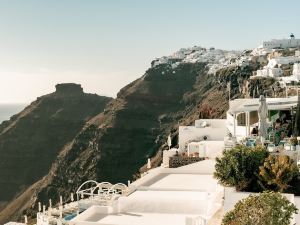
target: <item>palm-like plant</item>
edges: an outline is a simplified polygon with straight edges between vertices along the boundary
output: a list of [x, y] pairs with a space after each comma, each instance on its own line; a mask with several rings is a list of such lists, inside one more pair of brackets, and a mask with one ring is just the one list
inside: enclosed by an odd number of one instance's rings
[[259, 173], [261, 181], [271, 188], [273, 188], [277, 191], [283, 192], [285, 190], [289, 187], [289, 183], [295, 178], [299, 175], [299, 170], [297, 166], [294, 162], [289, 156], [283, 155], [271, 155], [266, 158], [264, 163], [263, 166], [260, 166], [260, 171]]
[[257, 181], [258, 180], [259, 166], [263, 165], [263, 163], [268, 154], [264, 148], [260, 146], [256, 146], [255, 148], [252, 148], [240, 145], [233, 148], [229, 150], [224, 151], [222, 157], [216, 159], [215, 171], [214, 176], [219, 180], [222, 185], [227, 186], [235, 187], [237, 191], [246, 190], [254, 190], [258, 188]]

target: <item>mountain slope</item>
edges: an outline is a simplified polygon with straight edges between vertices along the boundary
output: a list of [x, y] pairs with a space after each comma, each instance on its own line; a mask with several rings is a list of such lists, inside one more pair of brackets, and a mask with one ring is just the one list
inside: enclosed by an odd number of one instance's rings
[[58, 154], [65, 144], [71, 141], [89, 119], [103, 111], [105, 105], [112, 99], [92, 94], [84, 94], [80, 85], [70, 84], [61, 84], [56, 86], [56, 92], [41, 97], [27, 107], [21, 112], [11, 118], [11, 120], [3, 122], [0, 126], [0, 200], [2, 204], [10, 200], [16, 195], [48, 173], [51, 166]]
[[[94, 179], [99, 181], [124, 182], [131, 180], [143, 170], [148, 158], [152, 157], [153, 167], [161, 164], [161, 152], [166, 146], [166, 138], [171, 132], [173, 145], [177, 144], [178, 125], [188, 125], [193, 123], [196, 118], [225, 118], [228, 107], [228, 97], [227, 85], [230, 84], [231, 90], [231, 98], [243, 97], [253, 95], [257, 96], [265, 91], [269, 91], [270, 97], [276, 82], [272, 79], [248, 80], [252, 73], [260, 67], [259, 61], [251, 61], [246, 67], [239, 64], [240, 59], [249, 57], [245, 55], [240, 57], [233, 53], [220, 50], [211, 50], [207, 51], [202, 48], [194, 48], [186, 50], [180, 50], [176, 57], [168, 58], [164, 57], [152, 62], [152, 67], [139, 79], [120, 90], [117, 97], [107, 105], [103, 113], [99, 114], [89, 121], [72, 142], [63, 148], [60, 155], [52, 166], [49, 173], [10, 204], [3, 212], [15, 211], [11, 218], [0, 212], [0, 222], [12, 218], [18, 218], [24, 211], [34, 217], [37, 206], [37, 200], [46, 205], [50, 197], [54, 203], [58, 201], [59, 195], [63, 195], [65, 200], [68, 200], [70, 192], [74, 192], [81, 183], [89, 179]], [[27, 201], [25, 205], [18, 203], [25, 199], [29, 199], [29, 195], [34, 196], [31, 201]], [[232, 57], [238, 57], [231, 65]], [[221, 65], [219, 61], [225, 62], [226, 67]], [[258, 91], [253, 92], [255, 86], [259, 87]]]

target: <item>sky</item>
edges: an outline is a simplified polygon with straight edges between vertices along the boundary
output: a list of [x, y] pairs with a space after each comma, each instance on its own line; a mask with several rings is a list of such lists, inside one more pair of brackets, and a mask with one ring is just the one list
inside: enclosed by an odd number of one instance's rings
[[182, 47], [198, 46], [240, 50], [257, 47], [264, 40], [275, 38], [288, 38], [290, 33], [294, 33], [296, 37], [300, 37], [299, 27], [300, 21], [299, 11], [300, 5], [300, 0], [287, 0], [283, 1], [273, 0], [206, 0], [67, 0], [0, 0], [0, 103], [29, 103], [39, 96], [53, 92], [55, 84], [59, 83], [70, 82], [82, 84], [85, 92], [115, 97], [120, 88], [142, 76], [149, 67], [152, 60], [158, 57], [171, 54]]

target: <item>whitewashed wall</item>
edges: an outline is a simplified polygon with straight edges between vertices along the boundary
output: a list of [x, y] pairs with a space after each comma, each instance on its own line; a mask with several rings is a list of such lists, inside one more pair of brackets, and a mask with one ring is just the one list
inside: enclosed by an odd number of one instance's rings
[[203, 128], [199, 128], [195, 126], [180, 126], [179, 129], [179, 148], [180, 150], [184, 150], [186, 146], [187, 143], [193, 141], [202, 141], [204, 136], [207, 136], [209, 141], [223, 141], [225, 136], [227, 135], [226, 119], [223, 120], [214, 120], [216, 121], [211, 120], [207, 120], [207, 122], [208, 126]]

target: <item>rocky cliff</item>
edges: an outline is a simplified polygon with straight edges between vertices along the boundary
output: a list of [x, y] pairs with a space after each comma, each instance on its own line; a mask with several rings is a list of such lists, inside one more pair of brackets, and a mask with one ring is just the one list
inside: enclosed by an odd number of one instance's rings
[[[181, 51], [177, 58], [168, 59], [164, 58], [152, 62], [152, 67], [139, 79], [121, 89], [116, 98], [108, 104], [103, 112], [91, 119], [70, 144], [64, 147], [47, 175], [28, 189], [0, 213], [0, 221], [9, 218], [17, 218], [24, 213], [33, 215], [37, 207], [37, 200], [47, 204], [49, 197], [56, 203], [60, 194], [67, 200], [70, 192], [74, 192], [81, 183], [89, 179], [94, 179], [99, 181], [124, 182], [134, 179], [144, 168], [147, 158], [152, 158], [153, 166], [161, 164], [161, 152], [166, 146], [166, 138], [171, 132], [173, 145], [177, 144], [178, 124], [185, 125], [192, 124], [197, 118], [224, 118], [228, 107], [228, 86], [230, 86], [231, 98], [257, 96], [261, 93], [268, 93], [271, 97], [274, 93], [274, 88], [280, 88], [273, 79], [267, 79], [250, 80], [253, 71], [260, 67], [260, 63], [254, 60], [242, 66], [238, 63], [240, 59], [235, 60], [230, 66], [221, 67], [214, 64], [215, 60], [224, 58], [229, 62], [234, 61], [226, 56], [230, 53], [212, 49], [210, 53], [203, 49], [187, 51]], [[200, 54], [200, 50], [206, 53]], [[210, 73], [215, 70], [215, 74]]]
[[21, 112], [13, 117], [8, 121], [3, 122], [0, 126], [0, 200], [2, 207], [9, 201], [48, 173], [52, 164], [57, 157], [62, 148], [68, 143], [73, 140], [76, 135], [84, 126], [86, 122], [96, 115], [103, 111], [104, 107], [112, 98], [99, 96], [94, 94], [88, 94], [84, 93], [80, 85], [72, 84], [58, 84], [56, 87], [56, 92], [40, 97]]

